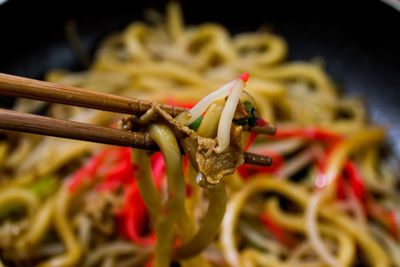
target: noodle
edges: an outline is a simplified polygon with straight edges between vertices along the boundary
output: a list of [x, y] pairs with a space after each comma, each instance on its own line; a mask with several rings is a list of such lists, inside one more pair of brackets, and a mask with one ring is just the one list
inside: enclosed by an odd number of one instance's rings
[[51, 221], [53, 205], [53, 200], [49, 199], [40, 207], [38, 212], [35, 215], [30, 226], [30, 229], [22, 236], [20, 238], [17, 242], [16, 246], [21, 249], [27, 249], [34, 246], [39, 243], [47, 231], [50, 225]]
[[[183, 176], [183, 166], [182, 159], [177, 142], [171, 130], [167, 126], [154, 124], [150, 126], [149, 133], [153, 140], [160, 146], [166, 166], [166, 171], [169, 178], [168, 181], [168, 199], [165, 205], [165, 215], [155, 222], [155, 226], [158, 239], [155, 250], [156, 250], [155, 266], [166, 266], [169, 264], [171, 255], [173, 235], [173, 222], [184, 210], [184, 196], [185, 192]], [[181, 220], [182, 231], [186, 228]]]
[[108, 257], [112, 257], [121, 254], [131, 254], [140, 252], [144, 253], [143, 248], [141, 248], [134, 244], [130, 242], [124, 241], [115, 241], [115, 242], [105, 245], [91, 252], [91, 253], [87, 258], [83, 266], [86, 267], [94, 266], [96, 264], [103, 258]]
[[[42, 267], [103, 266], [109, 267], [150, 266], [165, 267], [175, 263], [182, 267], [241, 266], [359, 266], [363, 264], [376, 267], [400, 266], [398, 238], [400, 210], [396, 176], [379, 149], [385, 134], [384, 129], [368, 124], [367, 113], [361, 99], [339, 95], [336, 85], [325, 71], [320, 58], [309, 62], [286, 62], [289, 48], [285, 40], [274, 33], [261, 30], [232, 36], [226, 28], [216, 23], [186, 26], [179, 3], [172, 2], [167, 5], [166, 17], [154, 11], [149, 16], [151, 23], [133, 22], [120, 32], [112, 34], [101, 43], [89, 68], [83, 71], [52, 70], [44, 76], [49, 81], [124, 96], [141, 98], [160, 103], [186, 107], [189, 111], [172, 118], [155, 103], [144, 115], [123, 118], [118, 114], [53, 104], [47, 108], [47, 115], [61, 119], [122, 128], [128, 131], [147, 132], [160, 149], [161, 153], [25, 134], [16, 135], [6, 131], [0, 145], [0, 266], [19, 266], [23, 263]], [[270, 156], [273, 162], [270, 167], [242, 165], [244, 151]], [[277, 126], [276, 137], [259, 136], [242, 130], [255, 126], [266, 126], [269, 122]], [[46, 106], [44, 102], [20, 99], [16, 101], [15, 110], [34, 112]]]
[[174, 256], [178, 258], [189, 258], [200, 253], [202, 251], [210, 244], [219, 231], [219, 227], [223, 218], [225, 210], [226, 200], [226, 196], [224, 184], [222, 182], [216, 185], [212, 185], [210, 189], [208, 190], [210, 195], [209, 202], [209, 206], [206, 214], [203, 219], [201, 227], [193, 238], [187, 243], [182, 247], [177, 248], [174, 252]]
[[41, 267], [66, 266], [71, 266], [77, 263], [81, 255], [82, 251], [81, 247], [74, 235], [71, 225], [67, 216], [68, 209], [71, 196], [67, 191], [64, 185], [57, 194], [54, 205], [54, 216], [53, 214], [54, 225], [58, 234], [59, 234], [62, 239], [66, 249], [65, 253], [54, 257], [47, 260], [39, 265]]
[[237, 222], [238, 216], [240, 215], [240, 211], [248, 197], [257, 192], [264, 191], [275, 191], [287, 196], [290, 196], [296, 200], [296, 202], [305, 203], [308, 195], [303, 188], [296, 188], [272, 178], [262, 179], [255, 179], [250, 183], [246, 184], [246, 186], [232, 197], [228, 204], [224, 219], [222, 223], [222, 229], [220, 239], [225, 258], [231, 266], [240, 266], [239, 254], [237, 248], [235, 247], [234, 232]]
[[[322, 233], [332, 238], [337, 239], [338, 247], [337, 258], [343, 266], [349, 266], [353, 260], [355, 252], [354, 240], [338, 228], [331, 225], [324, 224], [320, 223], [319, 227]], [[306, 230], [306, 225], [303, 218], [298, 216], [286, 214], [281, 211], [278, 206], [278, 202], [274, 199], [271, 199], [266, 205], [268, 213], [279, 223], [290, 230], [299, 231], [305, 234]]]

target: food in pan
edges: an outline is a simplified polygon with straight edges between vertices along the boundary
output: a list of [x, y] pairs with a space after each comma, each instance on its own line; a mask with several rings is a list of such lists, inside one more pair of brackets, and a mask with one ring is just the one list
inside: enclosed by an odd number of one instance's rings
[[[189, 266], [400, 266], [398, 232], [399, 195], [395, 188], [396, 178], [379, 150], [385, 134], [384, 130], [369, 123], [364, 106], [358, 98], [341, 95], [336, 85], [325, 72], [321, 59], [310, 62], [285, 62], [288, 48], [284, 38], [264, 30], [231, 36], [224, 26], [209, 22], [196, 26], [185, 26], [179, 5], [170, 3], [165, 16], [152, 12], [148, 23], [133, 22], [121, 32], [112, 34], [101, 43], [90, 69], [74, 73], [66, 70], [52, 70], [45, 77], [50, 81], [120, 95], [141, 98], [189, 108], [188, 112], [173, 119], [155, 106], [143, 116], [122, 118], [116, 114], [54, 104], [47, 108], [48, 114], [53, 117], [121, 128], [127, 130], [146, 130], [162, 150], [158, 153], [26, 134], [5, 133], [0, 145], [0, 261], [7, 266], [168, 266], [172, 264]], [[242, 151], [247, 151], [271, 156], [274, 164], [268, 168], [242, 164]], [[267, 123], [279, 126], [276, 135], [272, 137], [245, 132], [243, 128]], [[44, 106], [41, 102], [18, 100], [15, 110], [35, 112]]]

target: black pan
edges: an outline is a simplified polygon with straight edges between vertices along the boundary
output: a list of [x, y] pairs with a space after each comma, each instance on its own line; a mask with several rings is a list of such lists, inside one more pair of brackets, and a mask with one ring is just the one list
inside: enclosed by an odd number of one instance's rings
[[[290, 60], [309, 60], [316, 56], [320, 56], [326, 60], [327, 71], [333, 78], [343, 84], [346, 92], [350, 94], [362, 95], [368, 107], [373, 121], [385, 125], [389, 128], [389, 145], [400, 156], [400, 57], [400, 12], [379, 1], [253, 1], [245, 0], [241, 5], [233, 3], [233, 1], [184, 1], [183, 6], [186, 22], [192, 25], [207, 21], [219, 22], [225, 25], [234, 33], [245, 31], [253, 31], [263, 25], [271, 27], [279, 34], [287, 38], [290, 49]], [[142, 19], [145, 7], [154, 7], [162, 11], [166, 1], [78, 1], [25, 1], [11, 0], [0, 6], [0, 72], [41, 79], [46, 70], [54, 68], [63, 68], [77, 70], [81, 68], [65, 37], [65, 22], [72, 18], [76, 23], [80, 34], [87, 50], [92, 54], [101, 38], [113, 31], [123, 29], [130, 21]], [[12, 99], [0, 97], [0, 106], [11, 107]], [[349, 5], [349, 2], [357, 2], [356, 5]]]

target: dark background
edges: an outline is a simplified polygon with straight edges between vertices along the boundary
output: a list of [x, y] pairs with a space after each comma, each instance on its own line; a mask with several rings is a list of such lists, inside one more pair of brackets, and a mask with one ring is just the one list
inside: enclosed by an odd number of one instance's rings
[[[290, 49], [290, 60], [309, 60], [316, 56], [321, 56], [326, 60], [328, 73], [335, 79], [342, 82], [346, 92], [362, 96], [367, 103], [373, 122], [385, 125], [389, 128], [389, 143], [400, 156], [400, 56], [400, 12], [379, 1], [253, 1], [247, 0], [237, 4], [232, 1], [205, 1], [182, 1], [186, 24], [196, 24], [207, 21], [219, 22], [227, 26], [232, 33], [257, 30], [261, 25], [267, 25], [286, 38]], [[143, 12], [146, 7], [154, 7], [163, 12], [166, 1], [38, 1], [10, 0], [0, 7], [0, 72], [35, 78], [42, 78], [45, 71], [52, 68], [64, 68], [77, 70], [81, 68], [65, 38], [65, 22], [69, 19], [75, 20], [86, 49], [92, 54], [101, 38], [113, 31], [123, 29], [130, 21], [143, 19]], [[0, 97], [0, 106], [10, 107], [13, 99]]]

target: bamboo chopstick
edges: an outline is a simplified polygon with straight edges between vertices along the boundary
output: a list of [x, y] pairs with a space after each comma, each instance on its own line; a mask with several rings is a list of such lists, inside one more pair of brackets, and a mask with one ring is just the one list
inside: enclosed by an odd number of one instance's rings
[[[160, 150], [152, 140], [149, 135], [145, 133], [131, 132], [116, 129], [77, 122], [63, 120], [13, 111], [5, 109], [0, 109], [0, 129], [45, 135], [93, 142], [121, 146], [131, 147], [155, 151]], [[271, 157], [244, 152], [244, 157], [245, 163], [257, 165], [262, 165], [267, 166], [271, 165]]]
[[[27, 98], [62, 104], [77, 106], [114, 112], [141, 115], [145, 113], [151, 106], [151, 102], [149, 101], [119, 96], [67, 86], [38, 80], [0, 73], [0, 94], [17, 97]], [[163, 109], [172, 116], [175, 116], [186, 110], [183, 108], [167, 105], [163, 105]]]
[[[149, 101], [113, 95], [62, 85], [12, 75], [0, 73], [0, 94], [9, 96], [26, 98], [82, 107], [97, 109], [114, 112], [139, 115], [144, 114], [153, 104]], [[245, 130], [262, 134], [274, 135], [277, 128], [270, 126], [254, 126]], [[162, 104], [161, 108], [174, 117], [188, 109]]]

